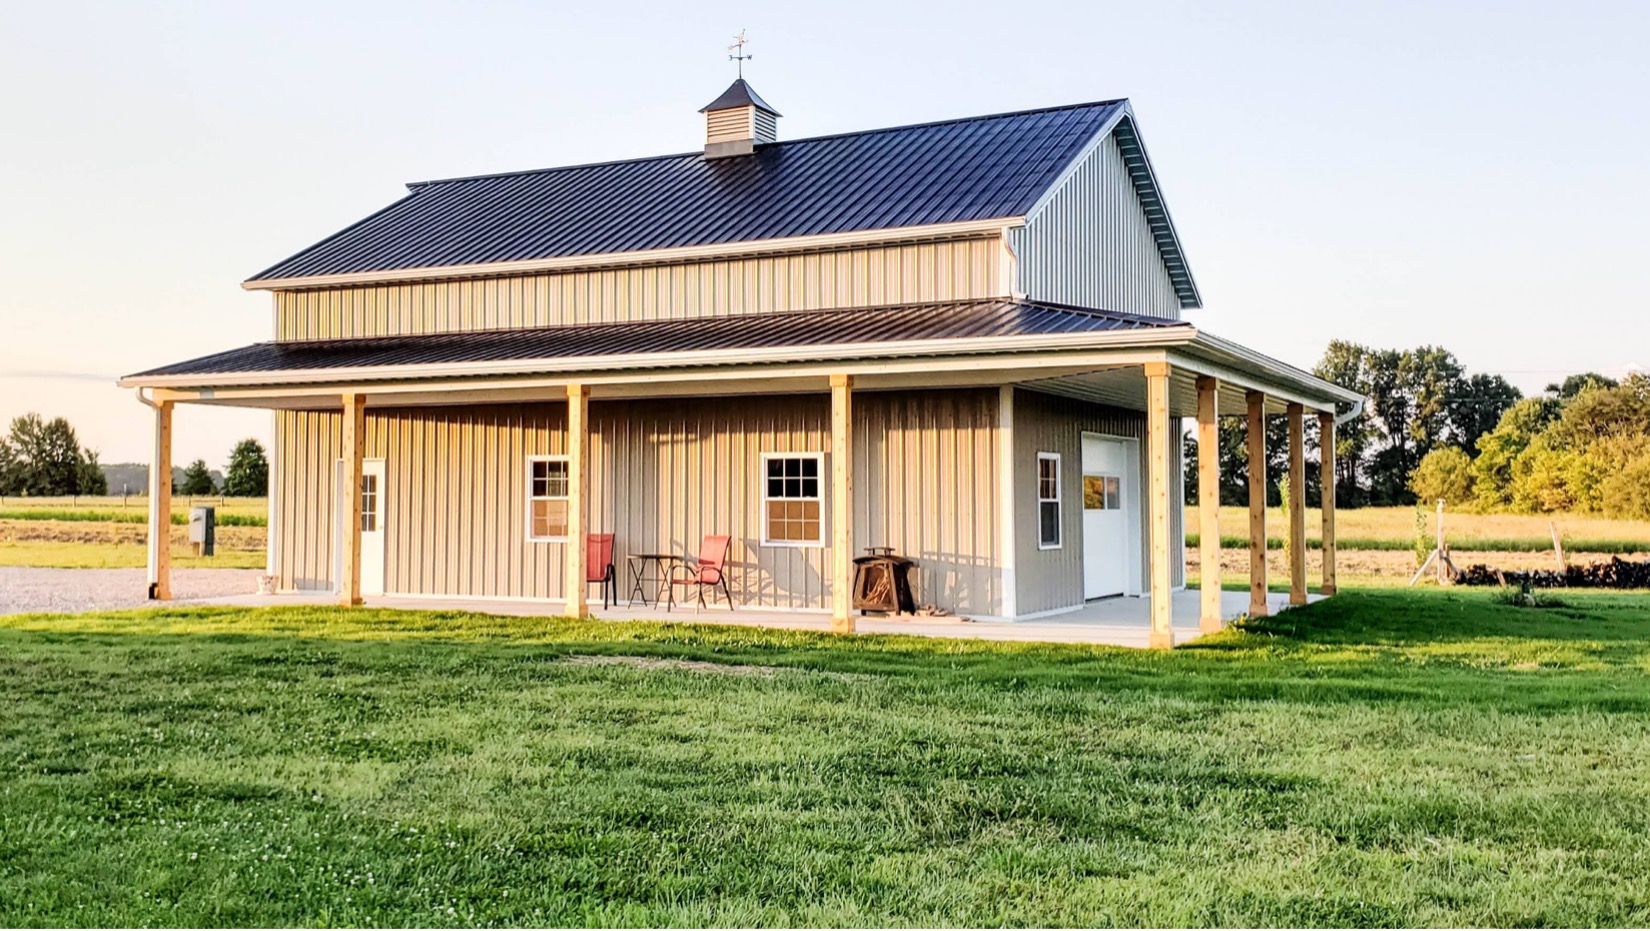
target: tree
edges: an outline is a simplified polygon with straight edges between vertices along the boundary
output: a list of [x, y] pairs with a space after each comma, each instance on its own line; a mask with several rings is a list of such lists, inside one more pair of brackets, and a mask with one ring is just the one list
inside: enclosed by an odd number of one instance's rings
[[235, 445], [225, 472], [224, 491], [226, 495], [244, 497], [260, 497], [268, 494], [268, 464], [264, 448], [256, 439], [248, 438]]
[[197, 459], [185, 469], [181, 484], [178, 490], [181, 494], [190, 495], [209, 495], [215, 493], [216, 487], [206, 464], [203, 459]]
[[1410, 487], [1421, 502], [1442, 499], [1451, 505], [1462, 505], [1472, 500], [1474, 477], [1471, 458], [1458, 446], [1436, 448], [1424, 456], [1410, 477]]
[[1588, 372], [1568, 376], [1560, 383], [1549, 384], [1544, 391], [1559, 401], [1569, 401], [1588, 388], [1600, 387], [1607, 388], [1616, 387], [1619, 383], [1615, 380], [1595, 372]]
[[108, 480], [99, 462], [99, 455], [94, 451], [86, 450], [82, 452], [76, 494], [87, 495], [106, 495], [108, 491]]
[[96, 455], [83, 450], [71, 425], [62, 417], [47, 422], [36, 412], [15, 418], [6, 437], [0, 440], [0, 495], [55, 496], [104, 493], [106, 486], [96, 465]]
[[1480, 506], [1489, 509], [1508, 507], [1514, 503], [1514, 464], [1536, 436], [1542, 433], [1560, 413], [1560, 403], [1550, 398], [1528, 398], [1520, 401], [1508, 408], [1501, 416], [1493, 430], [1479, 437], [1476, 443], [1478, 454], [1473, 463], [1475, 497]]
[[1480, 373], [1467, 378], [1462, 387], [1462, 395], [1453, 401], [1454, 441], [1462, 450], [1475, 450], [1480, 438], [1495, 428], [1505, 412], [1522, 399], [1521, 392], [1500, 375], [1488, 375]]

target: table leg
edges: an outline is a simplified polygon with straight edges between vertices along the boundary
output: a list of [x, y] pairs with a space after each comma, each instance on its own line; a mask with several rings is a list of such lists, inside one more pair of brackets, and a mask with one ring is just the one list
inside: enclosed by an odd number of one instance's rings
[[[639, 599], [645, 606], [647, 603], [642, 583], [643, 573], [636, 562], [630, 562], [628, 566], [633, 582], [632, 588], [627, 599], [632, 605]], [[641, 565], [645, 567], [645, 561]]]

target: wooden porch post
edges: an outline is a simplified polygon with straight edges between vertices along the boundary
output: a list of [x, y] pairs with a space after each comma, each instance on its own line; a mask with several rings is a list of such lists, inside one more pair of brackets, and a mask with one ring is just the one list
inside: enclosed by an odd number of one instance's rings
[[840, 633], [853, 633], [856, 628], [852, 603], [853, 561], [852, 518], [852, 401], [853, 375], [835, 374], [830, 377], [832, 426], [831, 459], [831, 514], [832, 536], [831, 567], [832, 631]]
[[173, 402], [168, 400], [153, 402], [155, 416], [153, 452], [149, 477], [149, 512], [147, 553], [148, 597], [153, 600], [170, 600], [170, 540], [172, 488], [172, 428]]
[[341, 542], [342, 548], [341, 577], [339, 581], [339, 604], [343, 606], [362, 605], [361, 578], [363, 486], [363, 464], [365, 449], [365, 396], [361, 394], [344, 394], [343, 399], [343, 439], [342, 454], [345, 470], [342, 506], [344, 510], [344, 538]]
[[1319, 413], [1321, 466], [1320, 471], [1322, 526], [1322, 548], [1323, 574], [1321, 591], [1325, 596], [1335, 594], [1337, 588], [1336, 571], [1336, 533], [1335, 528], [1336, 484], [1335, 415], [1331, 413]]
[[568, 485], [566, 563], [566, 607], [568, 615], [576, 618], [588, 615], [587, 550], [586, 542], [588, 509], [588, 385], [569, 384], [567, 388], [568, 406], [567, 429]]
[[1247, 409], [1247, 424], [1249, 524], [1250, 598], [1249, 617], [1265, 617], [1268, 613], [1267, 597], [1266, 536], [1266, 445], [1265, 396], [1263, 392], [1250, 390], [1246, 395]]
[[1150, 605], [1151, 627], [1148, 644], [1152, 649], [1166, 649], [1174, 646], [1172, 622], [1172, 591], [1170, 551], [1169, 474], [1171, 432], [1169, 418], [1169, 365], [1165, 362], [1151, 362], [1144, 365], [1147, 382], [1148, 408], [1147, 434], [1150, 482], [1150, 573]]
[[1287, 408], [1289, 440], [1290, 605], [1303, 605], [1307, 603], [1306, 560], [1306, 547], [1304, 419], [1304, 407], [1298, 403], [1290, 403]]
[[1219, 510], [1220, 506], [1218, 381], [1213, 377], [1201, 376], [1197, 379], [1198, 402], [1198, 481], [1201, 578], [1200, 605], [1200, 632], [1207, 633], [1219, 631], [1223, 626], [1221, 584]]

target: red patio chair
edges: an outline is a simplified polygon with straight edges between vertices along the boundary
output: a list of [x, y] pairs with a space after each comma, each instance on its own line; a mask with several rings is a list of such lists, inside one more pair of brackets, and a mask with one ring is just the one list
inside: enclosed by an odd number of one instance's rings
[[617, 602], [616, 572], [613, 560], [614, 534], [589, 534], [586, 538], [586, 584], [600, 583], [603, 599], [604, 609]]
[[722, 590], [729, 610], [733, 609], [726, 573], [726, 561], [731, 542], [731, 536], [707, 536], [703, 538], [699, 555], [692, 565], [676, 565], [671, 567], [667, 612], [674, 606], [674, 591], [676, 586], [695, 585], [699, 608], [705, 608], [704, 588], [708, 586], [714, 591], [718, 586]]

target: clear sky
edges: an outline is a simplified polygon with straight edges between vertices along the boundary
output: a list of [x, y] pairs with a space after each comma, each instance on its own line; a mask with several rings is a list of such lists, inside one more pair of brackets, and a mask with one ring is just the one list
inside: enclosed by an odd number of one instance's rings
[[[147, 461], [151, 419], [129, 392], [112, 387], [117, 375], [267, 338], [270, 298], [237, 287], [245, 277], [399, 197], [405, 181], [692, 150], [702, 143], [700, 108], [733, 78], [723, 47], [740, 27], [750, 31], [750, 81], [780, 110], [782, 139], [1113, 97], [1130, 96], [1207, 306], [1190, 317], [1201, 327], [1305, 367], [1337, 336], [1381, 346], [1446, 345], [1472, 370], [1502, 372], [1528, 392], [1569, 371], [1650, 366], [1650, 59], [1650, 3], [974, 3], [432, 3], [90, 3], [0, 1], [0, 419], [31, 410], [69, 417], [105, 461]], [[235, 439], [269, 434], [268, 413], [182, 407], [175, 456], [222, 466]]]

